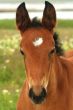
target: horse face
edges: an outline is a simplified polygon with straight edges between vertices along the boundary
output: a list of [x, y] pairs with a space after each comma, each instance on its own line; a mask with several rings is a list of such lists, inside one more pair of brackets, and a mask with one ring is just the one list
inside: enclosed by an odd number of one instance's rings
[[26, 71], [28, 84], [29, 86], [29, 95], [33, 100], [36, 103], [41, 103], [44, 99], [46, 95], [48, 82], [49, 82], [49, 78], [50, 72], [49, 74], [50, 69], [50, 65], [51, 59], [52, 56], [49, 56], [50, 52], [53, 50], [54, 46], [53, 36], [51, 32], [46, 29], [41, 27], [42, 28], [32, 28], [25, 31], [22, 36], [21, 47], [22, 53], [24, 54], [25, 58]]
[[52, 51], [54, 48], [53, 31], [54, 26], [55, 28], [56, 20], [56, 15], [55, 10], [53, 6], [53, 5], [46, 1], [45, 4], [45, 8], [43, 13], [42, 24], [41, 22], [42, 26], [40, 27], [36, 27], [30, 26], [32, 22], [29, 17], [28, 13], [25, 6], [25, 3], [23, 3], [17, 8], [16, 15], [16, 22], [17, 26], [20, 31], [22, 37], [21, 46], [21, 50], [22, 52], [25, 56], [25, 62], [26, 68], [27, 80], [29, 87], [29, 96], [32, 100], [34, 103], [38, 104], [43, 102], [46, 96], [47, 90], [47, 86], [49, 82], [50, 72], [50, 67], [51, 55]]

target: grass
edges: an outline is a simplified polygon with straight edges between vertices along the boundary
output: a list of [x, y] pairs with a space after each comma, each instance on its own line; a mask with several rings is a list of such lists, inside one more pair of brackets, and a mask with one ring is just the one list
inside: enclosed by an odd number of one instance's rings
[[58, 20], [57, 25], [58, 27], [63, 28], [73, 28], [73, 20]]
[[[25, 75], [25, 68], [23, 58], [20, 54], [19, 49], [20, 39], [20, 35], [18, 31], [16, 29], [15, 21], [13, 20], [1, 20], [0, 23], [0, 110], [16, 110], [16, 106], [20, 91], [21, 88], [24, 80], [26, 76]], [[72, 49], [73, 47], [73, 21], [69, 21], [69, 20], [64, 21], [60, 20], [59, 22], [58, 20], [58, 26], [57, 24], [56, 30], [59, 34], [61, 41], [63, 45], [63, 47], [65, 50]]]
[[19, 35], [20, 36], [18, 32], [14, 29], [8, 28], [10, 29], [0, 29], [0, 110], [16, 110], [16, 105], [20, 90], [21, 87], [23, 83], [23, 81], [25, 78], [25, 70], [23, 62], [23, 58], [20, 53], [19, 50], [19, 44], [20, 40], [19, 37], [20, 39]]
[[0, 110], [16, 110], [16, 107], [17, 99], [19, 95], [19, 90], [18, 90], [11, 92], [7, 90], [2, 90], [0, 93]]
[[73, 49], [73, 29], [71, 27], [67, 28], [63, 28], [65, 27], [61, 28], [57, 28], [57, 33], [59, 33], [59, 36], [62, 43], [62, 46], [64, 50], [68, 50]]
[[[21, 63], [23, 63], [22, 58], [22, 57], [19, 52], [19, 34], [16, 34], [18, 33], [14, 30], [9, 30], [11, 29], [7, 30], [9, 29], [6, 30], [2, 29], [0, 33], [0, 54], [1, 52], [0, 57], [1, 57], [0, 60], [0, 68], [1, 74], [0, 72], [0, 77], [1, 81], [0, 79], [0, 85], [2, 81], [4, 85], [5, 82], [5, 84], [8, 83], [6, 84], [10, 83], [9, 81], [13, 82], [11, 84], [15, 83], [19, 84], [20, 82], [20, 80], [17, 80], [18, 79], [22, 76], [19, 75], [23, 75], [20, 73], [25, 71], [22, 69], [24, 69], [23, 64], [21, 66]], [[18, 76], [17, 77], [17, 79], [14, 77]], [[17, 69], [20, 68], [19, 70]]]
[[0, 20], [0, 29], [15, 29], [16, 27], [15, 20]]

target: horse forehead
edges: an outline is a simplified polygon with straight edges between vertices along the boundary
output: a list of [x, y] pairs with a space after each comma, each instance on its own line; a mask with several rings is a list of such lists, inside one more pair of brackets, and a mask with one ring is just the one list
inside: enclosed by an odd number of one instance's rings
[[28, 29], [23, 33], [22, 38], [22, 42], [21, 42], [23, 45], [24, 47], [26, 43], [27, 44], [29, 48], [30, 45], [30, 48], [33, 44], [34, 47], [38, 47], [41, 46], [42, 43], [44, 46], [49, 46], [49, 47], [54, 44], [53, 35], [50, 31], [44, 28], [32, 28]]
[[39, 37], [43, 37], [44, 39], [48, 38], [50, 40], [52, 35], [50, 31], [44, 28], [31, 28], [27, 30], [23, 33], [23, 38], [27, 40], [33, 40], [35, 38]]

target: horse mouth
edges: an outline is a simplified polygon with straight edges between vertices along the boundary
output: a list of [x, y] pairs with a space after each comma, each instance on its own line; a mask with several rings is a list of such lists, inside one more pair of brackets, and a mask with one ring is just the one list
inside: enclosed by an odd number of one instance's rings
[[30, 88], [29, 92], [29, 96], [33, 103], [38, 104], [39, 104], [43, 103], [45, 99], [47, 94], [45, 88], [42, 88], [42, 90], [40, 94], [39, 95], [35, 95], [35, 94], [32, 88]]

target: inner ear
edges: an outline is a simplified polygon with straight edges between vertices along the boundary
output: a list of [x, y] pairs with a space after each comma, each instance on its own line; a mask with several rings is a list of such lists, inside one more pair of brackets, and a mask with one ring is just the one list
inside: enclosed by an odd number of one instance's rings
[[22, 4], [21, 3], [17, 9], [16, 14], [16, 22], [17, 26], [20, 31], [25, 31], [23, 30], [27, 29], [31, 22], [29, 17], [28, 12], [26, 8], [24, 1]]
[[51, 30], [55, 27], [56, 23], [56, 13], [55, 9], [53, 5], [47, 1], [45, 1], [45, 6], [43, 14], [42, 23], [42, 24], [50, 30]]

